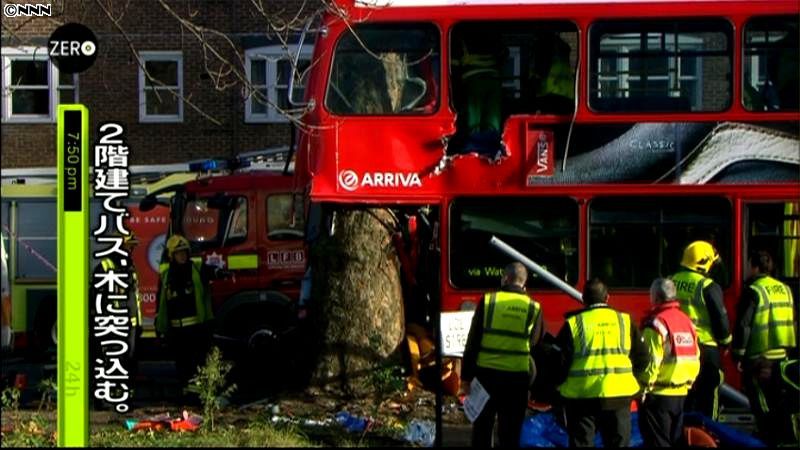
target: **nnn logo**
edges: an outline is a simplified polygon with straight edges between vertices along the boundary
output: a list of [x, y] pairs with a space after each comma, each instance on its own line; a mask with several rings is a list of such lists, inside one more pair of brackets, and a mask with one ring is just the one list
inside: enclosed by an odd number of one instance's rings
[[344, 189], [348, 191], [354, 191], [360, 187], [379, 187], [398, 188], [421, 187], [421, 181], [417, 173], [388, 172], [366, 172], [360, 177], [354, 170], [343, 170], [339, 172], [338, 179], [339, 185]]
[[50, 17], [52, 13], [52, 4], [13, 4], [9, 3], [3, 6], [4, 17]]

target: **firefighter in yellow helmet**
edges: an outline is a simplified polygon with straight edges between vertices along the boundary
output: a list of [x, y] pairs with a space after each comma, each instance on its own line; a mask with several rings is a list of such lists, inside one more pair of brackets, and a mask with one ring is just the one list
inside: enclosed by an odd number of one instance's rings
[[[138, 362], [136, 356], [136, 345], [142, 333], [141, 295], [139, 291], [138, 278], [135, 265], [133, 261], [133, 253], [139, 241], [134, 233], [124, 234], [117, 232], [112, 235], [122, 239], [122, 250], [129, 255], [125, 257], [115, 252], [100, 260], [94, 269], [94, 278], [90, 298], [90, 309], [93, 323], [95, 316], [109, 314], [104, 305], [109, 301], [114, 309], [127, 311], [130, 326], [126, 342], [127, 350], [119, 360], [128, 373], [128, 385], [133, 388], [138, 371]], [[124, 274], [122, 279], [127, 285], [126, 289], [121, 288], [116, 292], [101, 291], [93, 286], [97, 278], [110, 273]], [[104, 339], [91, 336], [91, 363], [95, 366], [95, 359], [100, 358], [103, 350], [100, 341]], [[125, 300], [107, 298], [107, 294], [125, 294]], [[97, 409], [101, 407], [100, 401], [96, 398], [94, 404]], [[98, 313], [98, 301], [101, 309]]]
[[211, 322], [213, 318], [211, 299], [208, 283], [216, 269], [190, 259], [190, 243], [184, 236], [174, 235], [168, 239], [166, 246], [169, 262], [162, 265], [157, 299], [158, 303], [155, 324], [157, 334], [161, 337], [165, 337], [175, 359], [179, 380], [184, 387], [194, 375], [198, 366], [202, 365], [210, 345], [211, 331]]
[[772, 447], [793, 441], [790, 414], [783, 399], [782, 389], [781, 364], [790, 357], [796, 357], [797, 346], [793, 296], [789, 286], [772, 277], [774, 265], [770, 254], [765, 251], [754, 251], [749, 256], [751, 277], [745, 282], [737, 309], [737, 320], [733, 343], [733, 354], [743, 375], [743, 383], [756, 419], [761, 439]]
[[570, 447], [593, 447], [596, 431], [600, 431], [605, 447], [630, 447], [631, 431], [630, 404], [641, 390], [638, 380], [650, 361], [648, 349], [636, 325], [628, 314], [617, 311], [608, 305], [609, 294], [606, 285], [596, 277], [586, 283], [581, 296], [586, 308], [566, 314], [566, 322], [555, 340], [561, 351], [562, 358], [560, 378], [565, 380], [558, 388], [565, 405], [566, 423]]
[[732, 339], [721, 286], [709, 277], [712, 267], [720, 261], [718, 253], [710, 243], [705, 241], [696, 241], [689, 244], [684, 250], [680, 270], [671, 277], [676, 287], [676, 298], [680, 302], [681, 310], [689, 316], [695, 326], [701, 353], [701, 367], [700, 372], [686, 399], [686, 410], [699, 412], [715, 420], [718, 418], [719, 388], [723, 381], [721, 366], [722, 353], [720, 347], [728, 346]]

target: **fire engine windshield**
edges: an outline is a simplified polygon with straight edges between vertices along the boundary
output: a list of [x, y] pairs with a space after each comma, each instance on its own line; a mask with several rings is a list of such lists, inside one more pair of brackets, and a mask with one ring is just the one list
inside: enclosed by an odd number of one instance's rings
[[247, 217], [247, 202], [245, 197], [214, 196], [214, 197], [189, 199], [186, 203], [183, 216], [181, 221], [183, 234], [191, 243], [201, 246], [229, 245], [246, 239], [248, 230]]
[[[504, 267], [511, 262], [507, 256], [489, 244], [492, 234], [504, 241], [566, 282], [573, 285], [578, 279], [578, 204], [571, 198], [481, 198], [477, 199], [457, 199], [451, 205], [450, 268], [450, 280], [456, 287], [485, 290], [498, 288]], [[547, 282], [531, 273], [527, 286], [535, 288], [553, 288]]]
[[437, 28], [431, 24], [406, 23], [402, 24], [366, 24], [354, 26], [343, 35], [336, 48], [326, 96], [326, 107], [335, 114], [363, 115], [429, 114], [434, 112], [438, 105], [440, 72], [439, 35]]

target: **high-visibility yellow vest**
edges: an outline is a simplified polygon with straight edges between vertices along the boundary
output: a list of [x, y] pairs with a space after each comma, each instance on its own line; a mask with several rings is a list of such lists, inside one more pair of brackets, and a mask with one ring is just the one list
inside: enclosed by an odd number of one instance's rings
[[536, 319], [541, 312], [540, 305], [526, 295], [512, 292], [502, 291], [484, 295], [484, 311], [483, 334], [477, 360], [477, 366], [485, 368], [513, 372], [527, 372], [531, 369], [530, 362], [530, 339]]
[[[651, 349], [652, 364], [658, 364], [658, 372], [655, 379], [647, 380], [648, 388], [653, 394], [667, 396], [685, 396], [699, 373], [700, 369], [700, 358], [695, 329], [691, 321], [679, 308], [676, 302], [668, 302], [653, 308], [654, 315], [647, 321], [646, 336], [646, 341], [650, 341]], [[655, 340], [651, 340], [654, 336], [648, 334], [651, 329], [656, 333]]]
[[786, 355], [785, 349], [792, 348], [796, 345], [794, 323], [793, 299], [789, 287], [783, 283], [769, 276], [761, 276], [748, 286], [758, 295], [758, 306], [754, 315], [750, 337], [746, 344], [745, 355], [750, 358], [762, 355], [771, 359], [783, 359]]
[[703, 345], [712, 346], [717, 346], [717, 343], [713, 336], [711, 329], [710, 317], [706, 305], [703, 292], [704, 289], [714, 282], [712, 280], [697, 272], [688, 270], [682, 270], [672, 276], [672, 279], [676, 287], [676, 298], [680, 303], [682, 311], [689, 316], [695, 326], [697, 332], [698, 342]]
[[543, 89], [537, 94], [541, 96], [550, 94], [562, 96], [570, 99], [574, 99], [574, 93], [575, 89], [574, 82], [574, 74], [569, 62], [561, 59], [554, 59], [551, 66], [548, 74], [544, 81]]
[[631, 361], [629, 356], [631, 348], [631, 320], [629, 315], [618, 312], [604, 305], [594, 305], [581, 312], [572, 316], [567, 320], [573, 339], [573, 350], [572, 361], [567, 379], [559, 388], [561, 395], [568, 399], [608, 398], [632, 396], [639, 391], [639, 385], [633, 374]]
[[155, 323], [155, 327], [158, 333], [165, 334], [170, 327], [183, 327], [203, 323], [213, 318], [213, 313], [211, 309], [211, 303], [209, 294], [203, 285], [200, 274], [200, 266], [196, 261], [191, 261], [192, 269], [192, 279], [195, 302], [195, 315], [186, 317], [174, 318], [170, 319], [167, 311], [170, 297], [168, 282], [168, 276], [170, 268], [169, 264], [161, 264], [161, 269], [160, 280], [161, 286], [158, 311]]
[[[135, 270], [128, 273], [130, 273], [132, 277], [129, 287], [132, 287], [135, 298], [135, 311], [129, 311], [134, 314], [130, 318], [132, 328], [133, 327], [141, 326], [142, 322], [141, 299], [140, 293], [138, 289], [138, 278]], [[104, 258], [101, 262], [101, 266], [104, 272], [108, 272], [116, 269], [116, 265], [111, 258]]]
[[462, 45], [463, 55], [457, 63], [461, 65], [464, 71], [461, 78], [465, 79], [480, 74], [489, 74], [493, 76], [499, 76], [499, 72], [497, 68], [497, 62], [495, 56], [490, 54], [474, 53], [469, 53], [469, 52], [465, 45]]

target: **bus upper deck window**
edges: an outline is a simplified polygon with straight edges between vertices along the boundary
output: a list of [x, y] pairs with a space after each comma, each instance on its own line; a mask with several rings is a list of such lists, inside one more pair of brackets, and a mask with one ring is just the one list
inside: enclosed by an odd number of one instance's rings
[[784, 17], [766, 17], [754, 18], [745, 26], [743, 52], [743, 85], [742, 98], [744, 107], [752, 111], [778, 111], [797, 110], [800, 106], [800, 72], [798, 36], [800, 20], [794, 15]]
[[347, 115], [363, 115], [432, 114], [438, 106], [440, 62], [440, 42], [438, 29], [433, 24], [409, 23], [391, 23], [387, 24], [368, 24], [356, 25], [344, 33], [337, 45], [327, 89], [325, 104], [332, 113]]
[[732, 27], [726, 20], [659, 20], [632, 22], [612, 21], [595, 23], [590, 30], [589, 105], [594, 110], [604, 112], [697, 112], [720, 111], [728, 109], [732, 95]]
[[457, 113], [457, 132], [447, 148], [450, 153], [476, 153], [493, 157], [502, 150], [501, 136], [505, 120], [515, 114], [573, 115], [575, 104], [575, 75], [578, 53], [578, 32], [575, 23], [563, 21], [472, 21], [459, 23], [453, 27], [450, 42], [450, 76], [452, 87], [452, 104]]

